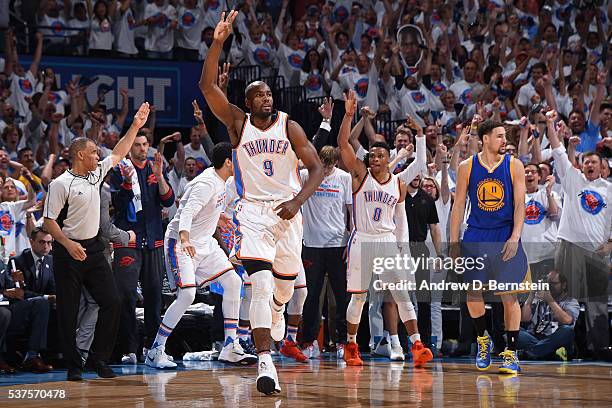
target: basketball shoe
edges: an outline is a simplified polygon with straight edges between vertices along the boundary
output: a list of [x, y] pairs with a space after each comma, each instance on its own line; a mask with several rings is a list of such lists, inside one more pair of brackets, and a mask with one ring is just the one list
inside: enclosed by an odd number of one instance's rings
[[228, 337], [224, 346], [219, 355], [218, 360], [219, 361], [226, 363], [242, 365], [249, 365], [254, 364], [257, 360], [256, 355], [246, 354], [241, 346], [237, 340], [234, 340], [230, 337]]
[[310, 359], [314, 359], [319, 358], [321, 354], [317, 339], [315, 340], [303, 350], [303, 354]]
[[390, 343], [386, 336], [383, 336], [374, 346], [371, 350], [371, 354], [374, 358], [374, 356], [391, 357], [391, 351], [392, 351]]
[[270, 354], [262, 354], [259, 356], [258, 369], [258, 376], [256, 382], [257, 390], [262, 393], [267, 395], [271, 395], [275, 393], [280, 393], [281, 389], [278, 381], [278, 377], [276, 369], [272, 361]]
[[362, 366], [363, 362], [360, 355], [358, 344], [353, 342], [349, 342], [344, 348], [344, 354], [343, 358], [345, 362], [346, 362], [348, 366]]
[[396, 346], [391, 346], [390, 359], [390, 360], [395, 361], [404, 361], [405, 358], [403, 349], [400, 344]]
[[280, 351], [281, 354], [286, 357], [292, 358], [298, 362], [304, 362], [308, 360], [308, 357], [304, 355], [295, 342], [291, 341], [292, 340], [285, 339], [281, 348]]
[[490, 336], [486, 335], [477, 337], [477, 341], [478, 349], [476, 355], [476, 363], [477, 369], [482, 371], [486, 370], [490, 367], [491, 363], [491, 352], [493, 348], [493, 344]]
[[160, 346], [156, 346], [151, 348], [147, 354], [146, 365], [155, 368], [161, 369], [172, 368], [176, 368], [177, 364], [170, 360], [166, 354], [164, 348]]
[[506, 349], [499, 355], [503, 358], [503, 362], [499, 369], [499, 372], [505, 374], [517, 374], [521, 372], [518, 358], [516, 352], [511, 350]]
[[430, 349], [424, 346], [420, 340], [415, 342], [412, 346], [411, 350], [413, 358], [413, 361], [415, 368], [419, 368], [424, 367], [427, 362], [433, 360], [433, 355]]

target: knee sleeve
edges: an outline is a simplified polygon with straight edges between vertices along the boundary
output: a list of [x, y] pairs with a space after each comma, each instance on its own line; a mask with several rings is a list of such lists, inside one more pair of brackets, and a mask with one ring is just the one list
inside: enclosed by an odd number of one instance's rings
[[195, 298], [196, 292], [196, 287], [190, 287], [188, 288], [179, 288], [177, 292], [177, 296], [166, 312], [164, 316], [163, 321], [164, 325], [170, 328], [174, 328], [178, 323], [187, 309], [193, 302]]
[[294, 292], [294, 288], [295, 282], [294, 280], [286, 280], [282, 279], [274, 278], [274, 291], [273, 295], [277, 303], [284, 304], [288, 303], [292, 297]]
[[307, 287], [298, 288], [294, 289], [293, 295], [287, 306], [287, 311], [288, 315], [302, 316], [302, 314], [304, 303], [306, 299], [307, 295]]
[[239, 319], [245, 321], [250, 321], [249, 312], [252, 295], [252, 285], [244, 285], [244, 295], [241, 301], [239, 315]]
[[222, 312], [225, 319], [237, 319], [239, 314], [240, 302], [240, 293], [242, 282], [239, 276], [234, 271], [229, 271], [217, 279], [217, 282], [221, 284], [223, 288]]
[[353, 324], [359, 324], [361, 319], [362, 310], [366, 300], [366, 293], [353, 293], [350, 300], [347, 310], [346, 318], [348, 323]]
[[252, 329], [261, 328], [271, 328], [272, 316], [270, 305], [270, 301], [272, 297], [272, 287], [273, 283], [272, 272], [269, 270], [261, 270], [251, 276], [252, 295], [249, 316]]

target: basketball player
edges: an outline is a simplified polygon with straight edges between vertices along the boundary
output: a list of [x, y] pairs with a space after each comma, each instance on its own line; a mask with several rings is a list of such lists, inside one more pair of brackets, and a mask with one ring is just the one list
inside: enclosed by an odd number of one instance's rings
[[[372, 277], [372, 270], [362, 270], [362, 257], [367, 257], [367, 251], [392, 257], [397, 254], [397, 244], [401, 245], [408, 228], [405, 209], [403, 204], [406, 194], [406, 186], [416, 175], [416, 171], [426, 159], [425, 139], [421, 129], [417, 134], [417, 160], [408, 168], [398, 175], [391, 174], [388, 167], [390, 154], [389, 146], [383, 142], [374, 143], [369, 152], [369, 170], [361, 160], [357, 159], [355, 152], [349, 141], [351, 119], [356, 109], [355, 93], [351, 89], [347, 95], [345, 105], [346, 112], [339, 131], [338, 144], [343, 162], [352, 175], [354, 229], [349, 240], [349, 248], [347, 272], [347, 291], [352, 294], [347, 310], [347, 322], [348, 340], [344, 353], [344, 359], [349, 366], [359, 366], [363, 365], [356, 340], [357, 333], [363, 307]], [[392, 290], [391, 294], [398, 307], [400, 317], [413, 344], [412, 349], [414, 367], [421, 367], [433, 358], [432, 352], [422, 344], [418, 330], [415, 310], [406, 290]], [[391, 275], [384, 280], [390, 284], [401, 280], [397, 271], [390, 271]], [[397, 327], [390, 327], [391, 335], [397, 334]], [[412, 119], [413, 126], [417, 126]]]
[[[466, 259], [472, 258], [474, 267], [466, 269], [463, 280], [467, 283], [479, 281], [486, 285], [491, 279], [501, 283], [520, 283], [529, 279], [527, 260], [520, 242], [520, 238], [525, 216], [525, 171], [522, 163], [505, 153], [506, 135], [503, 124], [486, 119], [478, 128], [478, 136], [483, 145], [481, 151], [461, 163], [458, 170], [455, 200], [451, 215], [450, 240], [450, 256], [455, 259], [461, 255]], [[516, 295], [517, 291], [507, 292], [495, 292], [503, 301], [505, 328], [507, 335], [507, 347], [500, 355], [504, 360], [499, 369], [500, 373], [515, 374], [521, 371], [516, 351], [521, 315], [521, 310]], [[485, 308], [482, 291], [467, 290], [467, 306], [476, 328], [478, 348], [476, 363], [478, 370], [486, 370], [490, 367], [493, 344], [486, 329]], [[463, 239], [463, 244], [459, 246], [459, 229], [464, 217], [466, 197], [470, 200], [471, 206]]]
[[[232, 24], [238, 13], [233, 10], [226, 16], [223, 12], [221, 20], [215, 28], [214, 39], [207, 55], [199, 85], [202, 92], [211, 110], [227, 128], [232, 145], [236, 189], [241, 198], [236, 208], [237, 237], [232, 253], [232, 259], [236, 262], [241, 262], [251, 280], [252, 296], [249, 316], [258, 357], [257, 390], [265, 395], [281, 391], [277, 374], [270, 355], [271, 336], [276, 342], [282, 340], [285, 333], [285, 324], [283, 314], [286, 303], [291, 299], [301, 257], [302, 227], [301, 206], [315, 191], [323, 179], [322, 165], [313, 146], [308, 140], [303, 130], [296, 122], [289, 120], [286, 113], [274, 110], [271, 90], [265, 83], [258, 81], [249, 84], [245, 91], [245, 104], [250, 111], [247, 115], [238, 107], [230, 103], [217, 83], [218, 61], [223, 44], [231, 33]], [[309, 171], [310, 177], [302, 188], [298, 172], [298, 157]]]
[[240, 300], [241, 280], [213, 235], [225, 206], [225, 182], [233, 173], [231, 158], [231, 146], [227, 143], [219, 143], [214, 147], [212, 157], [214, 167], [207, 169], [187, 184], [176, 214], [168, 226], [165, 238], [165, 247], [167, 258], [174, 276], [177, 288], [177, 297], [169, 307], [161, 324], [151, 350], [147, 353], [146, 364], [156, 368], [175, 368], [176, 364], [168, 358], [165, 352], [166, 341], [195, 297], [196, 287], [215, 282], [221, 284], [224, 290], [222, 307], [224, 318], [225, 344], [219, 355], [219, 361], [244, 364], [255, 363], [255, 356], [245, 354], [236, 337]]

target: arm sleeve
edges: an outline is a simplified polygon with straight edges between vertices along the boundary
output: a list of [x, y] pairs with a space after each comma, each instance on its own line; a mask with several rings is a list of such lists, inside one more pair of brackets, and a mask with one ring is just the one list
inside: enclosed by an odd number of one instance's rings
[[397, 176], [407, 185], [421, 172], [424, 167], [426, 168], [427, 157], [426, 150], [426, 144], [425, 137], [416, 138], [416, 159], [404, 170]]
[[326, 122], [322, 122], [317, 132], [313, 138], [312, 142], [317, 152], [319, 152], [323, 146], [325, 146], [328, 142], [329, 137], [331, 129], [330, 124]]
[[351, 174], [346, 174], [344, 178], [345, 182], [344, 183], [344, 194], [345, 204], [348, 205], [352, 205], [353, 203], [352, 188], [352, 179], [350, 175]]
[[64, 186], [61, 182], [57, 179], [50, 183], [48, 190], [47, 195], [44, 206], [43, 213], [45, 218], [56, 220], [65, 205], [67, 198], [67, 192]]
[[396, 226], [395, 234], [398, 243], [398, 247], [403, 248], [404, 245], [408, 245], [409, 239], [408, 230], [408, 226], [407, 217], [405, 209], [405, 203], [404, 202], [396, 204], [395, 208], [394, 219]]
[[189, 191], [184, 194], [187, 195], [187, 199], [183, 206], [179, 222], [179, 231], [190, 231], [191, 229], [193, 218], [212, 197], [212, 186], [204, 182], [194, 184]]

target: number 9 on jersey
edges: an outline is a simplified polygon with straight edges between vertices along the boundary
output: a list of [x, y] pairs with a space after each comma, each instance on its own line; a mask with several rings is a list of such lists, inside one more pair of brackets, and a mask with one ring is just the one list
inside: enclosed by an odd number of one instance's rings
[[271, 160], [265, 160], [263, 163], [264, 172], [267, 176], [271, 176], [274, 174], [273, 165], [273, 161]]

